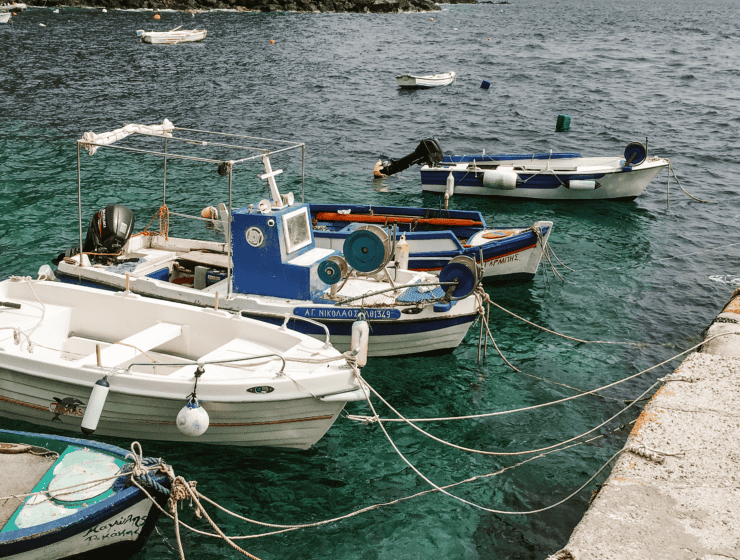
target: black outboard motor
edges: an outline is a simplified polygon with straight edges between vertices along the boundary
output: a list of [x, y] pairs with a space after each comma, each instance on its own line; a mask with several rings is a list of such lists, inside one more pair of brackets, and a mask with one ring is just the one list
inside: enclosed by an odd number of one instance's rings
[[132, 234], [135, 220], [133, 212], [126, 206], [119, 204], [113, 204], [94, 214], [90, 221], [83, 249], [84, 253], [105, 253], [112, 254], [119, 253]]
[[376, 164], [375, 171], [376, 175], [381, 174], [387, 176], [397, 173], [406, 169], [412, 165], [420, 164], [424, 164], [432, 166], [437, 164], [443, 159], [443, 154], [440, 146], [438, 142], [435, 138], [427, 138], [422, 140], [413, 153], [399, 159], [392, 158], [385, 160], [381, 157], [380, 161]]
[[[95, 264], [106, 264], [115, 261], [115, 254], [119, 253], [132, 234], [135, 219], [132, 211], [124, 205], [113, 204], [94, 214], [91, 218], [83, 248], [83, 253], [104, 253], [100, 255], [89, 254], [90, 261]], [[71, 257], [79, 253], [79, 246], [70, 248], [50, 261], [57, 266], [61, 260], [67, 257]]]

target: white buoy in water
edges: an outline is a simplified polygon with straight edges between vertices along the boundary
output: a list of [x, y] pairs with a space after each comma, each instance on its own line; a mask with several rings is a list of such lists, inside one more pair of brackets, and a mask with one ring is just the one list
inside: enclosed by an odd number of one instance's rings
[[198, 402], [197, 398], [191, 397], [189, 401], [179, 412], [177, 416], [176, 423], [178, 430], [185, 435], [192, 437], [197, 437], [205, 433], [209, 426], [209, 417], [207, 412]]
[[81, 427], [83, 434], [90, 435], [94, 433], [97, 428], [100, 417], [109, 391], [110, 385], [106, 376], [96, 381], [91, 394], [82, 420]]
[[102, 11], [102, 13], [107, 13], [107, 9], [103, 8]]
[[410, 250], [410, 247], [405, 237], [405, 232], [401, 237], [396, 246], [396, 259], [398, 263], [398, 270], [408, 270], [408, 266]]
[[367, 362], [369, 339], [369, 326], [367, 321], [366, 321], [364, 313], [361, 313], [356, 321], [353, 322], [351, 332], [351, 350], [357, 350], [357, 365], [362, 368]]

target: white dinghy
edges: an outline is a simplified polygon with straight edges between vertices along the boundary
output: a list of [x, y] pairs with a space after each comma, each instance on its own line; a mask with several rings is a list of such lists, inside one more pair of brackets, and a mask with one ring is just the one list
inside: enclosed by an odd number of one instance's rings
[[[198, 306], [222, 309], [281, 325], [290, 316], [289, 328], [323, 339], [327, 328], [333, 342], [342, 352], [353, 349], [353, 327], [358, 318], [365, 317], [370, 357], [451, 352], [459, 345], [478, 313], [478, 268], [474, 260], [464, 254], [448, 262], [438, 275], [393, 266], [396, 237], [369, 223], [345, 238], [341, 251], [316, 246], [308, 204], [295, 201], [292, 193], [280, 194], [275, 179], [283, 170], [272, 170], [271, 157], [286, 158], [298, 183], [305, 175], [302, 143], [176, 128], [166, 119], [162, 125], [131, 125], [103, 134], [86, 133], [76, 146], [92, 154], [102, 147], [156, 156], [164, 160], [163, 190], [138, 204], [160, 204], [159, 232], [147, 231], [133, 235], [135, 216], [128, 207], [115, 203], [94, 214], [86, 238], [82, 239], [83, 218], [80, 213], [80, 243], [56, 259], [59, 280], [115, 290], [129, 289], [135, 293]], [[189, 184], [189, 196], [174, 198], [171, 175], [192, 169], [195, 162], [207, 163], [208, 181], [228, 182], [228, 192], [215, 193]], [[230, 205], [241, 189], [252, 188], [252, 175], [241, 170], [249, 164], [265, 168], [259, 178], [268, 181], [268, 198], [238, 209]], [[175, 211], [173, 204], [194, 206], [199, 192], [206, 198], [198, 207], [215, 200], [229, 200], [219, 205], [218, 218]], [[184, 219], [187, 237], [175, 237], [169, 225], [170, 216]], [[232, 181], [249, 179], [234, 193]], [[222, 230], [216, 238], [205, 226]], [[141, 145], [158, 147], [165, 143], [161, 150], [141, 149]], [[126, 143], [112, 145], [126, 138]]]
[[355, 376], [355, 365], [329, 344], [288, 329], [225, 312], [151, 299], [128, 292], [114, 292], [50, 281], [16, 277], [0, 282], [0, 416], [66, 430], [132, 439], [186, 441], [243, 446], [269, 446], [307, 449], [325, 434], [347, 402], [365, 398]]
[[140, 42], [152, 44], [167, 44], [169, 45], [187, 42], [196, 42], [203, 41], [208, 33], [205, 29], [181, 30], [181, 26], [172, 30], [163, 32], [137, 30], [136, 34]]
[[456, 73], [453, 71], [443, 73], [427, 75], [417, 75], [405, 74], [396, 76], [397, 83], [400, 88], [407, 89], [426, 89], [434, 87], [449, 85], [455, 81], [456, 77]]

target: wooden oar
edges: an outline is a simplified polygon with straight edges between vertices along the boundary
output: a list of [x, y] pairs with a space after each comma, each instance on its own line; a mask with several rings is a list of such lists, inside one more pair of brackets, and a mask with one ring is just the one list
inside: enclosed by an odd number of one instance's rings
[[359, 222], [366, 223], [406, 223], [425, 224], [438, 226], [461, 227], [482, 226], [482, 222], [466, 219], [442, 218], [417, 218], [405, 216], [397, 216], [377, 214], [373, 215], [343, 214], [328, 212], [317, 212], [314, 217], [319, 221]]

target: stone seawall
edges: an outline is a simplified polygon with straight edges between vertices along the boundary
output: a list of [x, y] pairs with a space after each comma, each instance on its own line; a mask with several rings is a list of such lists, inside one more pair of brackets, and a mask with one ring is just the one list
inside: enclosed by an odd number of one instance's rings
[[[316, 13], [321, 12], [386, 13], [440, 11], [440, 6], [430, 0], [92, 0], [46, 0], [43, 5], [47, 7], [81, 7], [115, 9], [136, 9], [198, 11], [218, 9], [227, 10], [269, 12], [283, 11]], [[476, 4], [478, 0], [448, 0], [449, 4]]]

